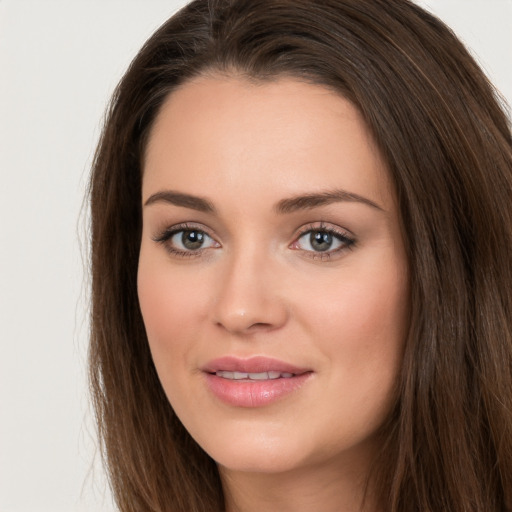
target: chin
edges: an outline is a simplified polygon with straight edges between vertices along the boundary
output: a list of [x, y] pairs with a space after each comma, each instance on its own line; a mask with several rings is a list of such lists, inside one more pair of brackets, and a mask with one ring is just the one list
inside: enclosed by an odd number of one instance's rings
[[234, 450], [218, 451], [214, 454], [213, 458], [219, 466], [224, 468], [232, 472], [255, 473], [284, 473], [292, 471], [306, 465], [304, 461], [299, 457], [297, 453], [289, 454], [282, 450], [276, 449], [267, 449], [261, 447], [253, 449], [236, 452]]
[[195, 439], [202, 447], [215, 461], [218, 465], [232, 471], [263, 473], [277, 473], [286, 472], [302, 465], [308, 457], [305, 443], [301, 443], [292, 437], [283, 433], [265, 431], [265, 429], [245, 428], [241, 426], [229, 432], [224, 433], [217, 431], [217, 436], [210, 436], [206, 439], [200, 437]]

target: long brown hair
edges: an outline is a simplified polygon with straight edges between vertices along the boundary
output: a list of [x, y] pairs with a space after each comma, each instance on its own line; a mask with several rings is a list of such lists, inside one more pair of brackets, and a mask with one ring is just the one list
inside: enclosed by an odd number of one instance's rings
[[176, 511], [191, 512], [224, 510], [222, 489], [215, 463], [198, 447], [177, 419], [162, 390], [151, 359], [137, 297], [136, 280], [141, 230], [141, 167], [148, 133], [163, 101], [178, 86], [200, 73], [238, 73], [252, 80], [271, 80], [284, 75], [330, 87], [358, 106], [385, 159], [397, 193], [411, 276], [411, 325], [398, 386], [398, 399], [382, 431], [382, 449], [372, 471], [372, 481], [379, 491], [383, 512], [512, 512], [512, 146], [510, 129], [500, 98], [462, 44], [443, 23], [407, 0], [195, 0], [166, 22], [144, 45], [115, 91], [93, 167], [90, 192], [92, 219], [92, 320], [90, 354], [91, 387], [105, 458], [115, 499], [123, 512]]

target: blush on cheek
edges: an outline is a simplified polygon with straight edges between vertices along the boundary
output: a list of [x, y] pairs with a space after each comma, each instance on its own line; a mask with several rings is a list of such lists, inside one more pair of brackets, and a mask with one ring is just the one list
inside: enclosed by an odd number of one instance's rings
[[157, 258], [153, 257], [149, 249], [141, 251], [137, 280], [139, 302], [146, 327], [156, 324], [158, 325], [165, 320], [165, 312], [173, 311], [172, 308], [176, 306], [177, 294], [168, 292], [176, 289], [166, 271], [159, 262]]
[[389, 366], [390, 374], [397, 372], [401, 361], [407, 326], [407, 287], [403, 285], [402, 279], [397, 283], [395, 272], [374, 275], [370, 272], [361, 272], [330, 291], [315, 297], [306, 304], [302, 317], [314, 319], [310, 331], [323, 334], [317, 337], [319, 347], [327, 354], [335, 353], [354, 370], [353, 378], [358, 380], [366, 373], [369, 377], [375, 370], [379, 376], [385, 366]]
[[154, 355], [161, 352], [167, 354], [183, 349], [192, 340], [196, 340], [199, 336], [197, 332], [206, 313], [208, 297], [203, 287], [190, 286], [190, 278], [183, 272], [178, 271], [170, 272], [168, 262], [163, 265], [151, 262], [146, 260], [140, 263], [138, 277], [138, 296], [144, 323], [151, 350]]

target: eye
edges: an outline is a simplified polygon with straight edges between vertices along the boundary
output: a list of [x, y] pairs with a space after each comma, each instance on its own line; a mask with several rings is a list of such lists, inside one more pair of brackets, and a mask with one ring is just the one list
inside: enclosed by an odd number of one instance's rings
[[204, 232], [199, 230], [184, 230], [176, 232], [169, 240], [171, 244], [180, 250], [196, 251], [203, 248], [212, 246], [215, 241]]
[[219, 243], [203, 230], [193, 227], [177, 226], [169, 229], [153, 240], [165, 245], [166, 248], [171, 254], [179, 256], [190, 256], [200, 254], [204, 249], [220, 247]]
[[309, 228], [301, 234], [291, 246], [292, 249], [296, 249], [312, 253], [312, 257], [329, 257], [351, 247], [356, 241], [346, 233], [336, 230], [338, 229], [323, 227]]

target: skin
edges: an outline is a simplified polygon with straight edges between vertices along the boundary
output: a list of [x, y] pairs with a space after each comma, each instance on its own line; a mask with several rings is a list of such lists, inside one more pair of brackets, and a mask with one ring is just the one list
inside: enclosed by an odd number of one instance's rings
[[[143, 183], [143, 229], [138, 278], [139, 299], [155, 365], [168, 399], [188, 431], [218, 464], [225, 492], [228, 511], [360, 511], [364, 482], [377, 446], [376, 433], [393, 404], [408, 322], [408, 292], [407, 263], [394, 194], [385, 165], [356, 108], [349, 101], [323, 87], [288, 78], [256, 84], [235, 76], [204, 76], [187, 83], [170, 95], [153, 125], [145, 157]], [[228, 355], [273, 357], [311, 371], [309, 379], [297, 390], [262, 407], [238, 407], [221, 402], [208, 388], [202, 368], [212, 359]], [[162, 242], [162, 232], [184, 223], [207, 234], [201, 249], [178, 254], [182, 232]], [[342, 190], [354, 195], [291, 208], [285, 212], [275, 210], [279, 203], [290, 198]], [[165, 200], [156, 194], [169, 190], [206, 199], [216, 211], [199, 211], [196, 204]], [[335, 231], [332, 248], [323, 252], [311, 244], [310, 231]], [[364, 510], [378, 510], [369, 493]]]

